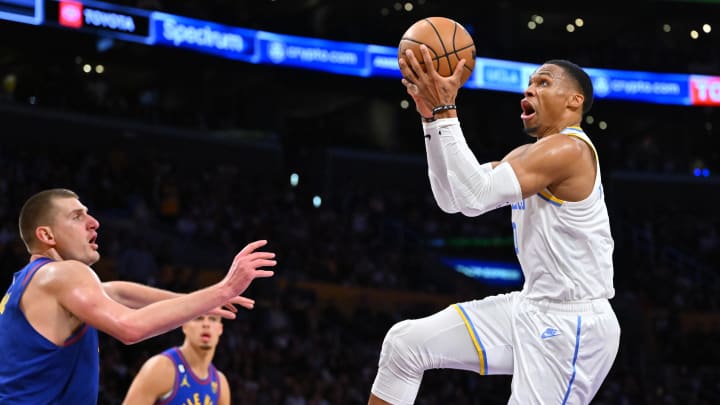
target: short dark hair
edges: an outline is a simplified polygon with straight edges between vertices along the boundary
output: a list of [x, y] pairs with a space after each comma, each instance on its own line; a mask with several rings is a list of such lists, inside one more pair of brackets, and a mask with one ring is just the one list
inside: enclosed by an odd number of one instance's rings
[[583, 114], [587, 113], [591, 109], [594, 99], [594, 93], [592, 81], [589, 76], [581, 67], [574, 63], [563, 59], [554, 59], [545, 62], [545, 64], [552, 64], [560, 67], [576, 81], [584, 97], [583, 108]]
[[19, 229], [21, 238], [29, 252], [36, 239], [35, 234], [37, 227], [49, 224], [52, 219], [53, 203], [55, 199], [62, 198], [79, 198], [77, 194], [71, 190], [59, 188], [42, 191], [33, 195], [25, 202], [20, 211], [19, 220]]

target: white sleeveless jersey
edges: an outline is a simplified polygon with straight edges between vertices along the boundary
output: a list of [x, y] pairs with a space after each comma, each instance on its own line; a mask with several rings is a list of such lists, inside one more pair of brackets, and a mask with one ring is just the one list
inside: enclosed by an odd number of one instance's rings
[[[517, 203], [512, 204], [512, 224], [515, 242], [515, 249], [525, 277], [523, 293], [527, 298], [569, 301], [614, 297], [612, 256], [614, 244], [611, 234], [601, 179], [600, 167], [598, 162], [593, 190], [586, 199], [576, 202], [569, 202], [558, 199], [546, 189]], [[568, 127], [560, 133], [579, 138], [588, 144], [594, 152], [597, 161], [597, 153], [594, 146], [586, 134], [579, 127]]]

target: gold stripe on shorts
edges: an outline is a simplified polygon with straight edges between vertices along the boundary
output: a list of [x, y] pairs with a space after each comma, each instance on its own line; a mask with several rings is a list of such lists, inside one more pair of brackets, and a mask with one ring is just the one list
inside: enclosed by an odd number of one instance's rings
[[479, 372], [482, 376], [487, 374], [487, 369], [485, 353], [484, 349], [476, 332], [472, 324], [466, 315], [465, 310], [457, 304], [453, 304], [453, 305], [464, 322], [473, 343], [478, 354], [480, 367]]

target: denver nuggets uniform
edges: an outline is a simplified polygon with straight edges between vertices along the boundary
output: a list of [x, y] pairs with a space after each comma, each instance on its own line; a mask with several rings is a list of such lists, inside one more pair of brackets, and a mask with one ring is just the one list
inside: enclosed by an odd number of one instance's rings
[[214, 365], [210, 364], [208, 375], [205, 379], [201, 379], [195, 375], [178, 348], [171, 348], [161, 354], [171, 359], [174, 364], [176, 372], [174, 385], [171, 391], [155, 403], [161, 405], [217, 405], [220, 394], [220, 384], [217, 370]]
[[19, 307], [20, 300], [27, 286], [40, 268], [52, 260], [45, 258], [41, 258], [33, 261], [14, 275], [12, 283], [0, 304], [0, 350], [3, 354], [0, 364], [0, 404], [92, 404], [97, 403], [99, 379], [98, 335], [96, 329], [85, 324], [60, 346], [54, 344], [41, 335], [32, 327]]

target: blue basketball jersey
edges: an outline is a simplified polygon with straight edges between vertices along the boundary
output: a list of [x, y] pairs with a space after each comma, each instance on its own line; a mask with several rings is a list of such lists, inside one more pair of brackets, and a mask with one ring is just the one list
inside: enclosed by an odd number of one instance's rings
[[0, 363], [0, 404], [96, 404], [98, 396], [99, 370], [98, 335], [96, 329], [87, 325], [81, 327], [60, 346], [51, 342], [41, 335], [30, 325], [20, 307], [20, 300], [27, 286], [39, 268], [52, 260], [45, 258], [41, 258], [33, 261], [14, 275], [12, 283], [0, 303], [0, 350], [3, 354]]
[[217, 405], [220, 394], [220, 384], [217, 371], [213, 364], [210, 364], [208, 375], [204, 380], [196, 376], [178, 348], [171, 348], [161, 354], [171, 359], [175, 367], [175, 381], [171, 392], [167, 394], [164, 398], [156, 402], [156, 404], [163, 405]]

